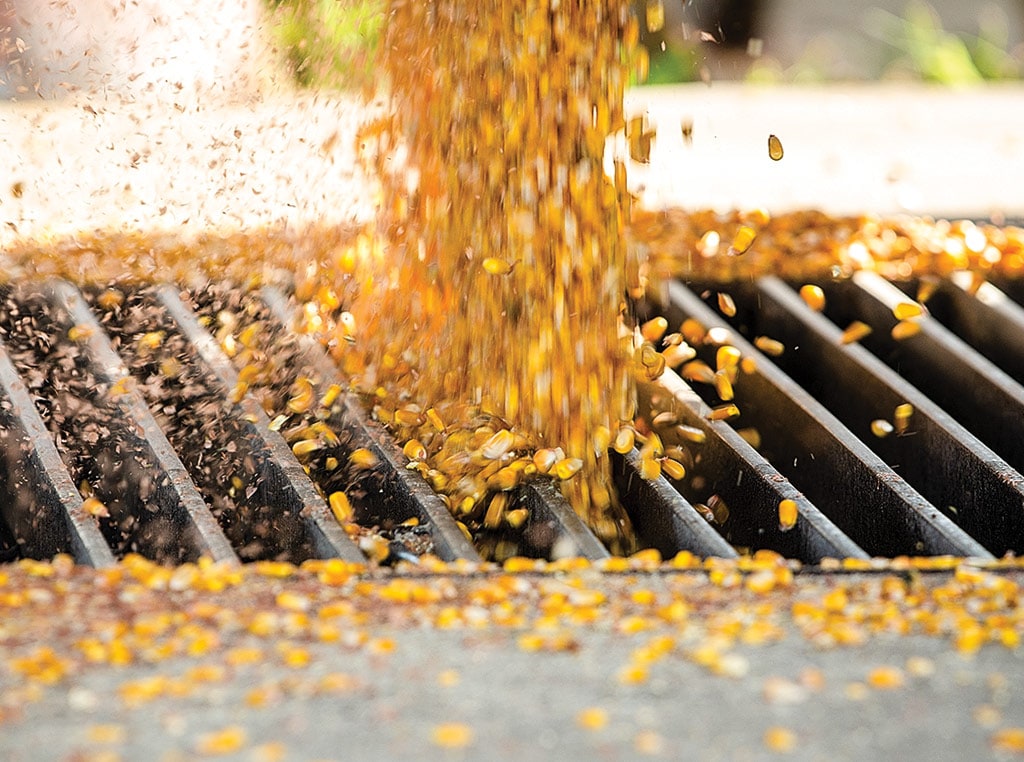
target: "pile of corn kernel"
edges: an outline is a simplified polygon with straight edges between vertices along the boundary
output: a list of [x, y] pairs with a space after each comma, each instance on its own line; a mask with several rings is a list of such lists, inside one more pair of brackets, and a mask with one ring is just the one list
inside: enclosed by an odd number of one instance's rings
[[[88, 672], [102, 668], [116, 678], [104, 717], [150, 711], [162, 701], [200, 701], [232, 684], [242, 687], [244, 708], [255, 714], [295, 697], [370, 697], [375, 689], [359, 669], [338, 669], [338, 653], [371, 657], [376, 670], [386, 669], [389, 655], [402, 648], [402, 630], [428, 628], [472, 635], [486, 627], [492, 637], [530, 654], [573, 653], [593, 646], [593, 633], [608, 633], [631, 646], [625, 659], [606, 665], [608, 684], [621, 691], [644, 691], [665, 663], [685, 661], [722, 678], [746, 679], [758, 650], [797, 637], [821, 649], [851, 648], [898, 637], [935, 638], [968, 658], [984, 648], [1018, 649], [1024, 628], [1019, 562], [972, 563], [952, 558], [906, 558], [889, 561], [826, 561], [822, 570], [859, 570], [868, 573], [811, 575], [794, 584], [795, 564], [767, 551], [740, 560], [698, 559], [685, 551], [666, 563], [654, 552], [643, 551], [633, 556], [590, 563], [580, 558], [549, 562], [514, 557], [501, 565], [446, 565], [432, 557], [385, 574], [337, 559], [308, 561], [299, 566], [269, 560], [242, 566], [203, 560], [169, 569], [132, 554], [115, 566], [92, 571], [61, 555], [51, 562], [24, 560], [0, 569], [0, 725], [17, 723], [54, 692], [84, 701], [77, 686]], [[874, 692], [897, 691], [930, 678], [938, 666], [924, 654], [866, 667], [862, 679], [841, 686], [849, 701], [862, 701]], [[797, 677], [768, 677], [761, 688], [766, 702], [786, 703], [796, 693], [809, 698], [835, 678], [809, 664]], [[245, 726], [234, 725], [198, 737], [190, 751], [200, 757], [253, 749]], [[1024, 752], [1024, 730], [1006, 725], [995, 707], [983, 707], [992, 747], [1004, 752]], [[435, 727], [431, 742], [444, 747], [473, 730], [461, 722]], [[579, 714], [601, 708], [581, 705]], [[764, 740], [773, 751], [776, 738]]]

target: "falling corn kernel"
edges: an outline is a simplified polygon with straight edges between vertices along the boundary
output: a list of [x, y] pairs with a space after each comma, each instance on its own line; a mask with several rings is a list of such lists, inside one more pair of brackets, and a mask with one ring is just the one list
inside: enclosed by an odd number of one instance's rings
[[870, 427], [873, 434], [879, 438], [884, 438], [893, 432], [893, 426], [889, 421], [882, 419], [876, 419], [871, 422]]
[[108, 508], [102, 501], [94, 497], [88, 497], [83, 501], [82, 508], [86, 514], [96, 517], [109, 517], [110, 515]]
[[784, 153], [781, 141], [776, 135], [770, 134], [768, 138], [768, 149], [769, 157], [774, 161], [780, 161], [783, 157]]
[[650, 342], [655, 343], [662, 339], [668, 327], [668, 322], [666, 318], [659, 316], [647, 321], [641, 326], [641, 334], [645, 340]]
[[733, 386], [729, 378], [728, 373], [724, 370], [720, 370], [715, 373], [714, 380], [714, 385], [718, 396], [724, 403], [734, 399], [734, 393]]
[[702, 429], [692, 426], [681, 424], [675, 428], [675, 432], [685, 440], [698, 444], [706, 442], [706, 432]]
[[506, 275], [512, 272], [514, 265], [507, 262], [501, 259], [493, 257], [488, 257], [483, 260], [482, 267], [488, 274], [497, 276]]
[[715, 371], [702, 360], [694, 360], [685, 364], [680, 371], [680, 375], [685, 379], [689, 381], [694, 381], [714, 385]]
[[1024, 753], [1024, 727], [1010, 727], [1001, 729], [993, 734], [991, 738], [990, 743], [993, 749], [999, 752], [1019, 755]]
[[535, 451], [532, 460], [537, 469], [540, 474], [547, 474], [551, 469], [560, 459], [558, 452], [550, 448], [542, 448]]
[[848, 344], [857, 342], [869, 335], [872, 331], [871, 327], [862, 321], [854, 320], [843, 332], [839, 341], [843, 344]]
[[370, 469], [376, 467], [378, 463], [378, 458], [373, 452], [366, 448], [356, 448], [349, 455], [349, 462], [355, 469]]
[[726, 370], [737, 367], [741, 359], [741, 355], [740, 350], [731, 345], [725, 344], [718, 347], [716, 351], [716, 367], [718, 371]]
[[914, 412], [913, 406], [909, 403], [903, 403], [896, 406], [894, 413], [894, 427], [897, 435], [902, 435], [906, 433], [909, 427], [910, 420]]
[[686, 471], [684, 466], [679, 462], [673, 458], [665, 457], [660, 460], [661, 469], [667, 477], [677, 481], [681, 480], [685, 477]]
[[661, 475], [661, 464], [658, 459], [651, 457], [642, 457], [640, 461], [639, 473], [642, 478], [648, 481], [653, 481], [658, 479]]
[[557, 479], [566, 480], [572, 477], [582, 469], [583, 465], [582, 459], [576, 458], [565, 458], [555, 463], [552, 468], [552, 472]]
[[826, 301], [824, 291], [819, 286], [811, 284], [806, 284], [800, 288], [799, 294], [807, 306], [811, 309], [819, 312], [824, 309]]
[[345, 524], [351, 522], [353, 517], [353, 510], [349, 499], [346, 493], [342, 491], [337, 491], [330, 494], [329, 499], [329, 503], [331, 510], [337, 521], [341, 524]]
[[897, 320], [906, 320], [911, 318], [920, 317], [923, 313], [923, 309], [921, 305], [915, 302], [901, 302], [896, 304], [892, 311]]
[[512, 432], [506, 429], [502, 429], [491, 436], [484, 444], [481, 448], [481, 455], [485, 458], [492, 460], [496, 460], [500, 459], [510, 451], [515, 441], [515, 437]]
[[754, 229], [748, 226], [741, 226], [735, 235], [729, 250], [729, 254], [733, 256], [739, 256], [744, 254], [748, 251], [756, 236]]
[[354, 343], [356, 339], [356, 320], [354, 315], [348, 311], [343, 311], [339, 317], [338, 324], [341, 329], [343, 339], [349, 343]]
[[307, 412], [312, 406], [315, 396], [315, 390], [311, 381], [307, 378], [303, 377], [299, 377], [293, 384], [291, 389], [292, 395], [287, 403], [287, 409], [292, 412], [299, 414]]
[[321, 449], [322, 443], [315, 439], [305, 439], [295, 442], [292, 446], [292, 451], [298, 458], [309, 454]]
[[759, 449], [762, 443], [760, 433], [758, 429], [753, 427], [747, 427], [743, 428], [737, 429], [737, 434], [752, 447], [755, 449]]
[[446, 427], [442, 419], [438, 413], [434, 408], [428, 408], [425, 412], [425, 416], [427, 420], [435, 429], [439, 433], [445, 431]]
[[662, 30], [665, 24], [665, 12], [662, 0], [647, 0], [646, 5], [646, 23], [647, 29], [650, 34], [655, 34]]
[[403, 447], [403, 452], [408, 459], [412, 461], [417, 461], [425, 459], [427, 454], [425, 446], [418, 439], [410, 439]]
[[786, 532], [792, 529], [796, 524], [798, 517], [798, 507], [796, 501], [792, 499], [784, 499], [779, 502], [778, 509], [779, 527], [780, 531]]
[[737, 405], [731, 403], [712, 408], [706, 416], [708, 420], [719, 421], [731, 419], [740, 416], [740, 411]]
[[892, 327], [890, 334], [892, 338], [897, 341], [901, 341], [916, 335], [920, 332], [921, 326], [918, 322], [911, 320], [902, 320]]
[[755, 338], [754, 344], [759, 350], [771, 356], [780, 356], [785, 352], [785, 347], [783, 343], [779, 341], [766, 336], [759, 336]]
[[624, 454], [628, 453], [634, 448], [635, 442], [635, 431], [630, 427], [622, 427], [617, 433], [612, 446], [617, 453]]
[[722, 292], [718, 292], [717, 297], [718, 306], [721, 313], [727, 317], [734, 317], [737, 313], [737, 309], [734, 300], [728, 293]]

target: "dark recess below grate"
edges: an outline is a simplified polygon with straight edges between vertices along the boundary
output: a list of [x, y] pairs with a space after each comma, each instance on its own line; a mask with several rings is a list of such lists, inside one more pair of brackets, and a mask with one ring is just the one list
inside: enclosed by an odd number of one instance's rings
[[[1024, 479], [1019, 473], [1024, 431], [1016, 406], [988, 426], [973, 421], [998, 394], [1017, 395], [1020, 365], [995, 372], [988, 357], [1019, 356], [997, 350], [1020, 331], [1018, 306], [990, 307], [951, 282], [943, 284], [925, 331], [895, 348], [887, 338], [893, 285], [863, 279], [828, 285], [829, 307], [824, 315], [811, 312], [788, 285], [771, 278], [727, 288], [741, 307], [734, 321], [727, 320], [699, 299], [701, 288], [673, 284], [663, 311], [675, 328], [686, 315], [728, 329], [745, 355], [755, 356], [758, 370], [737, 383], [737, 400], [744, 415], [734, 424], [706, 419], [714, 392], [667, 373], [640, 401], [673, 411], [679, 423], [704, 431], [705, 442], [691, 447], [686, 480], [641, 480], [636, 451], [624, 457], [612, 453], [615, 481], [642, 544], [669, 556], [683, 549], [702, 556], [734, 556], [737, 548], [768, 548], [810, 564], [827, 557], [952, 554], [983, 557], [1024, 551]], [[147, 378], [132, 347], [142, 327], [119, 325], [69, 284], [58, 281], [7, 289], [0, 321], [0, 439], [5, 455], [0, 473], [0, 557], [47, 557], [69, 551], [79, 562], [104, 566], [130, 550], [169, 563], [206, 555], [223, 560], [330, 558], [363, 559], [363, 554], [332, 517], [324, 495], [339, 485], [313, 467], [307, 473], [251, 395], [231, 402], [239, 372], [200, 319], [206, 297], [161, 285], [127, 292], [127, 300], [143, 300], [159, 324], [148, 325], [180, 344], [194, 383], [231, 436], [216, 447], [235, 451], [230, 464], [244, 464], [243, 499], [226, 499], [214, 477], [197, 472], [189, 438], [173, 427], [161, 404], [145, 397]], [[359, 446], [374, 451], [379, 465], [369, 473], [345, 475], [359, 525], [391, 539], [393, 558], [410, 558], [396, 538], [403, 521], [415, 517], [430, 550], [445, 560], [480, 558], [440, 500], [407, 464], [400, 449], [354, 396], [341, 395], [327, 423], [339, 434], [338, 459]], [[511, 503], [530, 507], [531, 518], [520, 533], [508, 538], [520, 553], [542, 557], [578, 555], [599, 559], [608, 553], [549, 482], [536, 481], [515, 489]], [[322, 347], [289, 329], [294, 308], [282, 292], [266, 289], [251, 295], [276, 346], [286, 347], [321, 392], [341, 379]], [[87, 516], [74, 477], [102, 483], [87, 458], [107, 445], [124, 454], [118, 476], [99, 496], [111, 508], [112, 519]], [[64, 374], [91, 373], [96, 382], [86, 391], [53, 377], [39, 377], [32, 341], [61, 356], [58, 365]], [[916, 407], [907, 435], [875, 438], [867, 426], [906, 400]], [[962, 359], [973, 374], [979, 360], [996, 392], [957, 393], [967, 371], [934, 371]], [[840, 328], [853, 317], [873, 323], [876, 332], [860, 346], [839, 344]], [[79, 429], [97, 409], [110, 430], [109, 440], [78, 441]], [[785, 342], [787, 351], [769, 359], [744, 341], [763, 333]], [[796, 526], [785, 532], [777, 523], [781, 499], [795, 499], [800, 513]], [[728, 518], [710, 524], [694, 506], [714, 499], [729, 507]], [[735, 428], [756, 424], [763, 436], [759, 453], [738, 435]], [[42, 334], [26, 339], [15, 324], [28, 315]], [[951, 337], [938, 318], [979, 348], [977, 353]], [[89, 329], [76, 343], [67, 337], [72, 325]], [[68, 425], [46, 427], [62, 409]], [[135, 457], [146, 469], [123, 467]], [[117, 517], [134, 517], [126, 531]], [[700, 349], [713, 365], [713, 348]], [[914, 349], [933, 364], [912, 359]]]

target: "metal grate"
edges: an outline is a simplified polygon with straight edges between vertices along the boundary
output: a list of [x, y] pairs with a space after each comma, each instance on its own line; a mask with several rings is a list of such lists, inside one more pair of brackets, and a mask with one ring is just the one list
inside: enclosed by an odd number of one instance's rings
[[[755, 360], [756, 370], [737, 382], [738, 422], [708, 420], [714, 390], [667, 373], [641, 402], [672, 411], [676, 422], [703, 432], [682, 482], [641, 480], [638, 454], [612, 455], [617, 486], [642, 543], [670, 556], [684, 549], [702, 556], [735, 556], [738, 548], [768, 548], [810, 564], [825, 558], [948, 554], [985, 557], [1024, 552], [1024, 309], [990, 283], [971, 294], [972, 284], [958, 277], [940, 283], [916, 337], [891, 340], [892, 306], [907, 297], [894, 285], [866, 273], [828, 285], [825, 313], [811, 311], [790, 286], [772, 277], [728, 287], [739, 309], [731, 320], [709, 306], [716, 290], [673, 283], [660, 310], [674, 326], [691, 316]], [[102, 307], [102, 294], [55, 281], [12, 286], [0, 292], [0, 554], [7, 559], [71, 553], [79, 562], [102, 566], [131, 551], [171, 564], [204, 556], [222, 560], [338, 558], [364, 560], [362, 536], [344, 532], [323, 497], [343, 485], [352, 499], [357, 526], [388, 543], [390, 561], [429, 551], [446, 560], [481, 558], [438, 497], [407, 463], [401, 451], [354, 397], [340, 396], [327, 421], [339, 437], [330, 452], [342, 464], [356, 447], [372, 450], [379, 465], [364, 472], [303, 467], [254, 394], [242, 393], [238, 369], [207, 326], [220, 298], [242, 298], [295, 366], [288, 371], [313, 378], [319, 392], [342, 379], [322, 347], [291, 330], [292, 308], [282, 292], [184, 292], [167, 284], [130, 290], [117, 310]], [[605, 557], [609, 554], [549, 483], [537, 481], [516, 489], [510, 503], [530, 508], [527, 524], [504, 541], [524, 555]], [[915, 408], [907, 432], [878, 438], [869, 426], [904, 402]], [[871, 324], [873, 332], [858, 344], [841, 344], [842, 327], [855, 318]], [[789, 531], [779, 526], [778, 505], [783, 498], [796, 501], [800, 519]], [[767, 357], [751, 343], [759, 335], [772, 336], [787, 347], [779, 357]], [[756, 450], [736, 430], [755, 426], [762, 440]], [[91, 515], [90, 490], [110, 515]], [[715, 345], [699, 350], [712, 364]]]

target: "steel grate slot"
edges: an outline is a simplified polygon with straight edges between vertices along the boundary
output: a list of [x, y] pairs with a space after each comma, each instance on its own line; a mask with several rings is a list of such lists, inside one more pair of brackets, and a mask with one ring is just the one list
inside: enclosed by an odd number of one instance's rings
[[[299, 516], [318, 557], [323, 558], [339, 557], [352, 562], [361, 562], [366, 559], [339, 524], [280, 434], [270, 429], [270, 422], [260, 405], [246, 393], [237, 403], [242, 412], [242, 435], [264, 483], [263, 487], [268, 494], [267, 500], [279, 512], [291, 513]], [[238, 374], [213, 337], [198, 322], [195, 316], [181, 300], [176, 289], [167, 284], [156, 287], [155, 295], [186, 340], [190, 343], [227, 392], [239, 384]]]
[[920, 528], [928, 526], [941, 514], [844, 426], [830, 412], [734, 330], [685, 286], [677, 282], [670, 284], [666, 318], [678, 325], [684, 318], [693, 317], [707, 329], [718, 328], [729, 332], [728, 342], [756, 362], [756, 371], [744, 375], [736, 387], [736, 400], [745, 426], [753, 425], [761, 432], [762, 451], [828, 518], [870, 555], [888, 556], [945, 552], [945, 548], [928, 548], [928, 543], [936, 540], [936, 534], [922, 535]]
[[59, 455], [24, 383], [18, 376], [4, 346], [0, 341], [0, 445], [4, 452], [4, 470], [0, 478], [0, 535], [2, 560], [11, 560], [16, 556], [46, 559], [60, 553], [70, 553], [77, 563], [93, 566], [106, 566], [114, 563], [114, 558], [95, 521], [82, 510], [83, 501]]
[[943, 280], [927, 302], [929, 314], [1020, 383], [1024, 385], [1024, 309], [1005, 292], [989, 282], [976, 283], [973, 275], [967, 272], [956, 272], [947, 280]]
[[[775, 277], [761, 278], [751, 287], [731, 292], [746, 308], [744, 330], [749, 334], [770, 336], [786, 345], [786, 351], [773, 361], [842, 421], [852, 432], [935, 506], [943, 509], [947, 518], [908, 514], [909, 520], [920, 519], [911, 531], [920, 534], [927, 553], [972, 556], [1002, 555], [1009, 550], [1018, 551], [1022, 537], [1019, 522], [1000, 506], [1024, 505], [1024, 481], [1003, 461], [939, 407], [863, 347], [841, 342], [842, 330], [819, 313], [811, 310], [794, 290]], [[908, 402], [915, 408], [910, 429], [905, 435], [876, 436], [870, 429], [873, 419], [892, 419], [895, 406]]]
[[628, 511], [641, 543], [646, 546], [657, 548], [664, 558], [670, 558], [680, 551], [688, 551], [702, 557], [714, 556], [725, 558], [737, 557], [737, 553], [672, 485], [663, 475], [653, 482], [639, 477], [640, 453], [635, 449], [623, 456], [612, 451], [613, 473], [619, 494]]
[[[828, 519], [771, 464], [756, 451], [726, 422], [708, 420], [710, 409], [692, 389], [671, 370], [666, 370], [659, 379], [656, 389], [641, 388], [641, 409], [649, 409], [652, 395], [658, 396], [658, 409], [674, 412], [681, 423], [704, 431], [705, 441], [694, 447], [694, 475], [698, 478], [688, 480], [686, 498], [692, 502], [708, 500], [710, 495], [717, 495], [731, 506], [730, 518], [718, 529], [730, 543], [755, 550], [766, 548], [807, 563], [818, 563], [824, 558], [868, 558], [867, 554]], [[794, 527], [786, 531], [779, 527], [778, 505], [785, 498], [797, 503], [799, 518]]]
[[[436, 554], [444, 560], [466, 559], [479, 560], [479, 554], [458, 527], [444, 503], [418, 475], [405, 468], [407, 460], [395, 442], [379, 424], [370, 420], [357, 399], [344, 393], [340, 398], [340, 409], [336, 412], [338, 426], [348, 434], [350, 448], [365, 447], [375, 454], [379, 464], [376, 470], [379, 480], [376, 492], [387, 496], [387, 500], [378, 501], [378, 508], [393, 520], [400, 521], [413, 514], [430, 525]], [[295, 336], [305, 365], [312, 369], [315, 383], [320, 393], [332, 384], [344, 385], [333, 362], [316, 342], [303, 336]], [[287, 298], [277, 289], [266, 287], [260, 292], [263, 300], [279, 327], [289, 327], [294, 316], [289, 308]]]
[[74, 482], [87, 483], [111, 515], [99, 518], [99, 526], [116, 556], [135, 551], [164, 563], [178, 563], [205, 555], [217, 561], [238, 561], [230, 546], [141, 397], [131, 384], [131, 377], [77, 290], [64, 281], [51, 281], [35, 289], [29, 288], [7, 296], [0, 315], [0, 326], [13, 360], [30, 369], [27, 383], [40, 409]]
[[851, 281], [837, 284], [830, 289], [826, 314], [840, 326], [853, 319], [861, 319], [874, 329], [861, 343], [959, 421], [1019, 473], [1024, 472], [1024, 388], [930, 316], [925, 315], [918, 320], [920, 332], [900, 342], [890, 339], [890, 331], [896, 320], [892, 313], [893, 306], [907, 299], [900, 290], [873, 273], [859, 271]]

